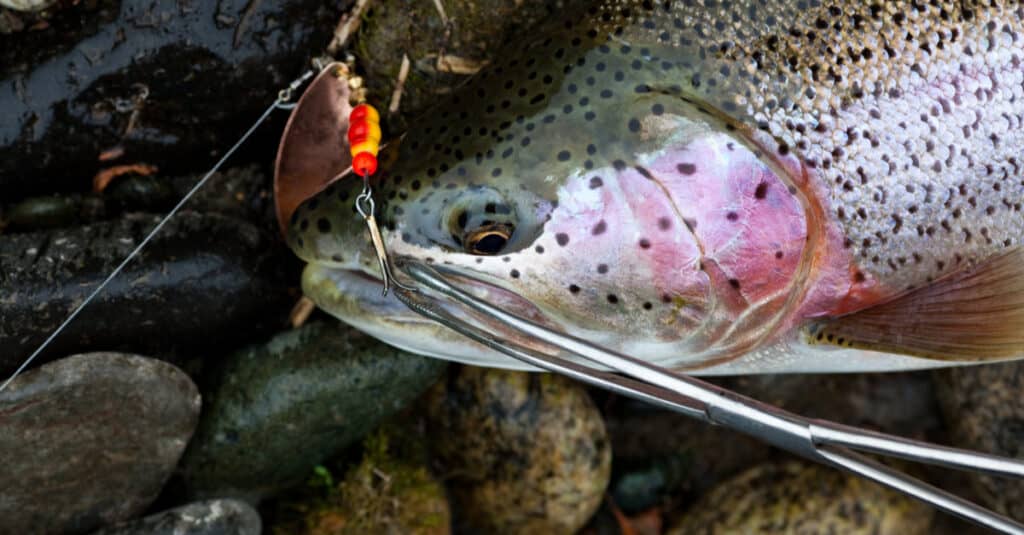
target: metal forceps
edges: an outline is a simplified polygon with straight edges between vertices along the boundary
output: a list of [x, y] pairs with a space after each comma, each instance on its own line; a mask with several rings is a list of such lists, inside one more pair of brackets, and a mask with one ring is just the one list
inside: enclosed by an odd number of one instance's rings
[[[1006, 533], [1024, 533], [1024, 524], [987, 509], [885, 465], [858, 452], [866, 452], [928, 464], [1004, 476], [1024, 478], [1024, 461], [936, 445], [816, 419], [805, 418], [689, 376], [682, 375], [610, 350], [573, 336], [557, 332], [505, 311], [474, 296], [445, 278], [444, 268], [401, 259], [397, 267], [421, 286], [416, 293], [397, 288], [396, 296], [417, 313], [444, 325], [490, 348], [542, 369], [568, 376], [580, 381], [682, 413], [708, 423], [728, 427], [805, 458], [854, 473], [926, 502], [939, 509], [978, 524]], [[619, 374], [600, 370], [581, 364], [581, 359]], [[529, 341], [528, 345], [502, 335], [502, 331]], [[454, 306], [458, 311], [458, 317], [450, 310]]]

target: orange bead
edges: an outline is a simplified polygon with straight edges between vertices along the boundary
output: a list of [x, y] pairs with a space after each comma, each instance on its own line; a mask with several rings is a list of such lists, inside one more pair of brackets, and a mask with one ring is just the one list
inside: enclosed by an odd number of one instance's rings
[[360, 152], [354, 156], [352, 166], [355, 173], [365, 177], [374, 174], [377, 169], [377, 157], [368, 152]]

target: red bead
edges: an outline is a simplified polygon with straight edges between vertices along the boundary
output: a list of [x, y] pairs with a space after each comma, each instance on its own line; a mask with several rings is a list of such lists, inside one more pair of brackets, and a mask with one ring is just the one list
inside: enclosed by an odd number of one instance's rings
[[362, 152], [354, 156], [352, 166], [354, 172], [361, 176], [365, 177], [374, 174], [377, 169], [377, 158], [372, 154], [368, 152]]
[[354, 108], [350, 114], [349, 123], [372, 122], [376, 123], [380, 120], [378, 114], [374, 108], [366, 104], [360, 104]]
[[351, 145], [355, 145], [365, 140], [369, 132], [369, 125], [365, 122], [350, 122], [350, 126], [348, 132], [348, 139]]

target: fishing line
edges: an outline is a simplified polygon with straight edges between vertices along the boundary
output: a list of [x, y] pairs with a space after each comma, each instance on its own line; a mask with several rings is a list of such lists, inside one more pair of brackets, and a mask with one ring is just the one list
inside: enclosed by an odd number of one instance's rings
[[308, 70], [279, 92], [277, 98], [236, 142], [213, 166], [157, 224], [127, 256], [67, 317], [0, 386], [0, 393], [35, 360], [34, 359], [49, 345], [110, 282], [120, 274], [130, 261], [134, 259], [165, 225], [209, 180], [219, 169], [248, 139], [273, 111], [279, 109], [288, 110], [295, 106], [289, 103], [295, 91], [314, 74], [314, 70]]

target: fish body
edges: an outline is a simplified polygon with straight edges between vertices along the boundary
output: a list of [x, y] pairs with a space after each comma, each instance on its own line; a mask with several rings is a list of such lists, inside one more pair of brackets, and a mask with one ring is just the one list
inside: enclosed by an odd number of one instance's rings
[[[599, 2], [550, 23], [415, 125], [399, 145], [397, 163], [377, 176], [378, 215], [392, 256], [414, 258], [483, 280], [472, 291], [530, 319], [660, 364], [697, 373], [872, 371], [919, 368], [1024, 356], [1024, 287], [1020, 247], [1024, 190], [1019, 152], [1024, 143], [1024, 13], [1016, 4], [963, 2], [739, 1]], [[289, 244], [309, 264], [302, 279], [305, 293], [330, 313], [390, 343], [423, 354], [480, 364], [518, 368], [521, 364], [459, 338], [379, 295], [376, 260], [353, 202], [359, 183], [342, 181], [301, 205], [289, 224]]]

